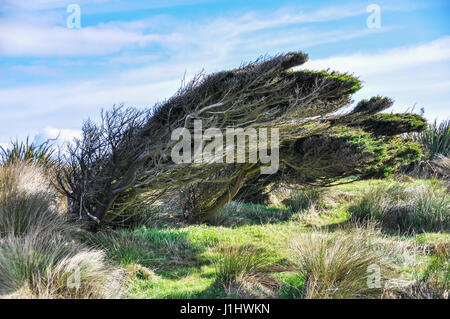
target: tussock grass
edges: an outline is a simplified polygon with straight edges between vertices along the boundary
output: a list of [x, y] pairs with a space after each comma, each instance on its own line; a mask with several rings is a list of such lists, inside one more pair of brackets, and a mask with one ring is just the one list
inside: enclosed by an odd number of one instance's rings
[[119, 292], [120, 274], [115, 270], [108, 266], [103, 252], [96, 250], [91, 250], [72, 242], [67, 242], [64, 238], [56, 236], [51, 239], [34, 234], [21, 237], [7, 237], [1, 240], [0, 245], [0, 294], [12, 297], [16, 295], [34, 298], [101, 298], [117, 296]]
[[69, 232], [76, 229], [67, 223], [58, 211], [57, 195], [53, 190], [41, 167], [33, 164], [25, 164], [16, 164], [0, 166], [0, 236], [12, 235], [15, 236], [36, 232]]
[[59, 211], [59, 206], [57, 195], [51, 186], [43, 167], [30, 161], [26, 162], [19, 162], [0, 165], [0, 296], [12, 298], [103, 298], [116, 296], [120, 287], [120, 277], [117, 271], [109, 266], [102, 251], [87, 248], [77, 243], [72, 237], [79, 231], [74, 225], [68, 223]]
[[429, 125], [427, 129], [419, 133], [412, 134], [413, 140], [423, 145], [424, 151], [424, 156], [423, 160], [432, 161], [439, 154], [446, 156], [450, 154], [450, 120], [446, 120], [439, 123], [436, 121]]
[[379, 221], [384, 228], [387, 229], [404, 233], [432, 231], [450, 231], [450, 197], [448, 193], [441, 183], [437, 181], [410, 186], [400, 183], [392, 183], [394, 182], [383, 183], [370, 190], [354, 205], [350, 209], [353, 218], [359, 220], [368, 220], [373, 219]]
[[140, 237], [128, 232], [123, 231], [121, 232], [106, 232], [93, 233], [85, 233], [83, 236], [83, 240], [90, 246], [97, 249], [101, 249], [107, 252], [108, 256], [113, 263], [120, 266], [132, 265], [136, 264], [145, 265], [149, 265], [151, 245]]
[[313, 207], [319, 202], [323, 195], [323, 191], [318, 188], [311, 188], [307, 189], [303, 189], [295, 192], [291, 199], [289, 199], [287, 204], [293, 212], [297, 212], [304, 211]]
[[[346, 298], [369, 298], [380, 297], [383, 293], [382, 288], [384, 277], [393, 268], [385, 252], [381, 252], [372, 241], [375, 231], [373, 227], [359, 227], [350, 234], [341, 232], [332, 233], [324, 231], [302, 235], [293, 240], [292, 247], [296, 260], [296, 269], [305, 281], [303, 288], [303, 298], [325, 299]], [[372, 267], [380, 269], [380, 284], [377, 288], [376, 280], [372, 286], [367, 283], [371, 281]]]
[[272, 272], [279, 272], [282, 268], [270, 262], [268, 256], [264, 250], [251, 245], [237, 246], [220, 247], [221, 255], [219, 259], [214, 262], [216, 273], [217, 282], [221, 284], [225, 291], [229, 295], [234, 295], [240, 297], [249, 298], [273, 295], [279, 285], [270, 275]]

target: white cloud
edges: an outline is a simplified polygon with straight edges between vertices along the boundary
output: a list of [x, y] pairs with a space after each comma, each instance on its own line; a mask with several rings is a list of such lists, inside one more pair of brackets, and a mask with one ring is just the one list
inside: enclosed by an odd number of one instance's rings
[[450, 35], [425, 44], [392, 49], [380, 53], [364, 54], [355, 54], [344, 56], [339, 56], [309, 61], [304, 67], [311, 69], [325, 69], [329, 67], [342, 72], [350, 72], [367, 76], [394, 72], [399, 70], [408, 69], [413, 72], [414, 67], [429, 63], [441, 62], [450, 60]]
[[425, 115], [430, 119], [438, 118], [443, 119], [450, 117], [450, 111], [446, 101], [450, 101], [450, 37], [443, 37], [433, 41], [419, 45], [397, 48], [370, 54], [355, 54], [344, 56], [337, 56], [324, 59], [311, 60], [299, 68], [304, 69], [310, 69], [319, 70], [328, 69], [356, 74], [363, 81], [364, 87], [355, 95], [355, 99], [367, 98], [378, 94], [391, 97], [396, 100], [394, 111], [404, 111], [416, 105], [416, 110], [424, 106], [426, 112]]
[[[54, 11], [45, 12], [37, 18], [35, 14], [29, 12], [11, 13], [0, 19], [0, 29], [7, 31], [0, 33], [0, 55], [9, 56], [61, 57], [84, 56], [98, 56], [115, 53], [125, 49], [146, 47], [151, 44], [157, 44], [172, 50], [185, 50], [190, 47], [201, 47], [236, 44], [240, 41], [250, 41], [252, 37], [244, 36], [252, 33], [256, 33], [271, 28], [280, 28], [305, 23], [319, 22], [342, 19], [365, 13], [363, 6], [343, 6], [329, 7], [309, 12], [304, 12], [297, 9], [282, 9], [269, 14], [263, 14], [251, 12], [237, 17], [219, 18], [197, 22], [185, 21], [180, 22], [166, 17], [157, 17], [136, 21], [102, 23], [98, 25], [73, 29], [65, 27], [65, 16], [57, 16]], [[34, 6], [52, 7], [62, 7], [67, 1], [40, 1]], [[160, 32], [149, 32], [149, 28]], [[298, 38], [301, 33], [296, 33]]]
[[0, 22], [0, 28], [9, 31], [0, 33], [0, 54], [6, 56], [35, 56], [44, 57], [67, 56], [90, 56], [110, 54], [117, 52], [126, 47], [134, 47], [145, 46], [152, 42], [161, 41], [165, 40], [170, 41], [170, 36], [150, 35], [144, 35], [140, 33], [130, 31], [109, 25], [105, 25], [96, 27], [89, 27], [78, 29], [71, 29], [57, 26], [49, 27], [18, 25], [13, 25]]
[[[207, 73], [236, 66], [236, 61], [251, 61], [259, 55], [267, 53], [272, 54], [298, 48], [308, 48], [320, 44], [338, 42], [390, 30], [385, 27], [379, 30], [368, 29], [319, 31], [298, 23], [339, 19], [360, 14], [362, 10], [340, 7], [305, 13], [297, 10], [285, 9], [266, 15], [251, 13], [242, 16], [198, 22], [175, 23], [168, 18], [158, 18], [127, 22], [113, 22], [79, 30], [71, 30], [62, 27], [64, 20], [50, 14], [41, 25], [32, 18], [26, 18], [19, 23], [12, 20], [0, 20], [0, 27], [10, 27], [9, 32], [0, 32], [0, 55], [58, 57], [55, 64], [62, 66], [79, 64], [86, 69], [93, 63], [87, 56], [114, 53], [126, 49], [157, 43], [162, 49], [159, 53], [160, 60], [150, 52], [144, 54], [130, 50], [112, 57], [106, 57], [99, 62], [111, 65], [122, 64], [129, 68], [125, 71], [116, 71], [75, 82], [68, 77], [60, 83], [24, 85], [0, 88], [0, 121], [7, 124], [0, 126], [0, 140], [6, 140], [20, 132], [19, 138], [24, 138], [28, 134], [40, 138], [55, 135], [56, 127], [64, 127], [62, 136], [70, 137], [78, 131], [73, 129], [81, 126], [82, 121], [90, 116], [97, 117], [101, 107], [109, 108], [114, 104], [124, 103], [129, 106], [152, 107], [154, 103], [170, 96], [176, 91], [185, 72], [188, 79], [203, 68]], [[365, 87], [356, 95], [357, 99], [380, 94], [395, 98], [400, 112], [416, 103], [430, 111], [431, 116], [438, 113], [449, 114], [443, 105], [450, 99], [449, 74], [450, 39], [446, 37], [429, 43], [368, 54], [361, 53], [311, 61], [306, 64], [307, 68], [318, 69], [329, 68], [357, 74], [366, 83]], [[64, 59], [71, 56], [86, 56], [83, 60]], [[22, 67], [21, 71], [31, 73], [38, 70]]]
[[64, 70], [49, 67], [42, 65], [15, 65], [8, 68], [7, 69], [7, 70], [12, 72], [12, 73], [24, 75], [51, 77], [57, 76], [62, 74]]
[[[24, 43], [21, 50], [20, 46], [3, 48], [17, 52], [31, 50], [36, 54], [63, 54], [70, 52], [90, 54], [116, 50], [121, 45], [144, 42], [148, 39], [164, 44], [167, 58], [162, 61], [154, 61], [155, 55], [123, 54], [116, 57], [107, 58], [105, 63], [118, 64], [145, 64], [139, 68], [132, 68], [106, 76], [99, 76], [92, 79], [75, 83], [67, 83], [44, 85], [32, 85], [0, 89], [0, 100], [7, 101], [0, 106], [4, 120], [15, 120], [64, 111], [74, 113], [75, 109], [81, 114], [96, 114], [100, 107], [107, 107], [124, 102], [128, 105], [147, 107], [173, 94], [179, 86], [185, 70], [188, 79], [204, 68], [209, 72], [236, 66], [236, 61], [253, 60], [260, 54], [268, 53], [272, 54], [292, 49], [292, 43], [303, 48], [321, 44], [346, 40], [381, 31], [365, 29], [350, 32], [347, 30], [315, 32], [303, 27], [290, 28], [289, 32], [284, 31], [269, 39], [265, 32], [255, 34], [251, 32], [259, 31], [269, 27], [278, 26], [305, 20], [336, 19], [357, 11], [341, 9], [318, 10], [309, 16], [281, 10], [275, 13], [273, 17], [250, 14], [235, 18], [212, 20], [206, 25], [198, 23], [187, 24], [169, 34], [141, 35], [152, 24], [154, 20], [109, 23], [98, 27], [78, 30], [62, 30], [62, 28], [49, 28], [61, 36], [61, 42], [51, 42], [51, 36], [45, 41], [38, 40], [39, 36], [33, 36], [38, 43]], [[66, 31], [75, 36], [72, 44], [64, 43], [64, 36]], [[108, 43], [108, 35], [116, 41]], [[84, 39], [90, 39], [83, 45], [79, 45]], [[112, 30], [121, 30], [126, 33], [116, 33]], [[389, 30], [385, 27], [381, 32]], [[80, 115], [75, 120], [80, 121]], [[253, 36], [248, 36], [249, 31]]]

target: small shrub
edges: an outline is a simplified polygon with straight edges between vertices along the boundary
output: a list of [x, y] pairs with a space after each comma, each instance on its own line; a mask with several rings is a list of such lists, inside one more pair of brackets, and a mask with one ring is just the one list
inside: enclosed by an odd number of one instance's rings
[[422, 144], [424, 151], [424, 155], [423, 160], [430, 161], [434, 160], [437, 155], [440, 154], [446, 156], [450, 154], [450, 120], [446, 120], [438, 124], [436, 120], [433, 124], [428, 125], [428, 129], [421, 132], [412, 134], [413, 140]]
[[442, 173], [438, 163], [441, 156], [446, 157], [450, 155], [450, 119], [439, 123], [436, 120], [433, 124], [429, 124], [427, 129], [421, 132], [410, 134], [412, 140], [421, 144], [423, 151], [423, 155], [421, 159], [410, 165], [401, 169], [405, 171], [410, 175], [422, 178], [439, 177]]

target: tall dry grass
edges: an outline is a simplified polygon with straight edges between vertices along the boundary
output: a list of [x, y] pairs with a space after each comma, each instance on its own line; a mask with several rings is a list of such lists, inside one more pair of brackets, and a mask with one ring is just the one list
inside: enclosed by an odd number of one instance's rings
[[101, 298], [114, 297], [120, 295], [120, 273], [109, 266], [102, 251], [88, 249], [74, 242], [69, 242], [64, 238], [57, 236], [52, 238], [42, 237], [37, 234], [31, 234], [21, 237], [8, 236], [0, 241], [0, 295], [11, 297], [18, 296], [32, 298]]
[[29, 162], [17, 162], [0, 166], [0, 297], [7, 298], [100, 298], [117, 296], [120, 289], [120, 276], [116, 270], [110, 267], [102, 251], [90, 249], [76, 242], [74, 234], [79, 230], [67, 221], [59, 210], [60, 204], [57, 193], [53, 189], [43, 167]]
[[14, 164], [0, 166], [0, 236], [10, 235], [17, 236], [35, 232], [68, 232], [74, 229], [73, 226], [69, 225], [58, 210], [59, 203], [57, 193], [53, 190], [49, 180], [40, 166], [33, 164], [18, 163]]
[[[333, 233], [325, 231], [320, 231], [298, 237], [292, 241], [293, 252], [296, 259], [296, 271], [306, 280], [303, 289], [303, 298], [314, 299], [380, 298], [383, 294], [383, 288], [387, 275], [391, 273], [393, 269], [392, 258], [393, 252], [386, 251], [386, 247], [382, 247], [375, 239], [380, 234], [373, 225], [354, 228], [352, 232], [343, 232], [337, 231]], [[373, 277], [379, 269], [379, 278]]]
[[222, 286], [228, 295], [233, 295], [244, 298], [258, 298], [272, 296], [275, 292], [279, 285], [271, 276], [271, 273], [278, 272], [283, 269], [281, 267], [270, 262], [268, 257], [264, 250], [251, 245], [246, 245], [242, 246], [227, 246], [220, 249], [222, 254], [220, 259], [214, 262], [217, 280]]
[[441, 154], [438, 154], [433, 161], [433, 165], [437, 168], [438, 172], [446, 179], [448, 180], [450, 177], [450, 156], [445, 156]]
[[384, 228], [395, 232], [406, 233], [417, 233], [429, 231], [435, 232], [446, 231], [450, 231], [450, 195], [442, 183], [435, 180], [430, 182], [412, 186], [399, 183], [389, 182], [376, 186], [370, 190], [357, 202], [350, 209], [353, 219], [366, 221], [373, 219], [380, 222]]

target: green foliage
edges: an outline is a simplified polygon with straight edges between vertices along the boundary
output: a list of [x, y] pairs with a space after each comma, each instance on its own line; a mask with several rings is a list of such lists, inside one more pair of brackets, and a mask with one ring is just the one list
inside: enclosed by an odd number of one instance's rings
[[406, 290], [405, 295], [406, 298], [419, 299], [448, 299], [450, 288], [450, 239], [439, 239], [429, 244], [424, 245], [431, 250], [431, 254], [425, 258], [420, 264], [414, 266], [413, 276], [415, 281], [413, 285]]
[[371, 100], [364, 99], [359, 102], [356, 107], [352, 110], [351, 114], [358, 114], [356, 113], [365, 114], [374, 114], [378, 112], [380, 112], [392, 106], [393, 102], [392, 100], [386, 97], [376, 96], [369, 99]]
[[304, 70], [300, 71], [296, 71], [295, 73], [302, 73], [306, 75], [311, 76], [318, 78], [322, 77], [334, 80], [339, 83], [345, 84], [349, 89], [344, 93], [348, 94], [352, 94], [356, 92], [361, 89], [361, 81], [357, 78], [349, 74], [336, 72], [334, 71], [330, 73], [326, 71], [317, 71]]
[[12, 142], [12, 146], [5, 149], [0, 146], [0, 161], [3, 165], [7, 164], [28, 163], [34, 163], [42, 166], [46, 168], [51, 167], [54, 163], [53, 155], [55, 154], [55, 149], [52, 143], [51, 145], [51, 139], [39, 145], [37, 145], [30, 143], [28, 137], [27, 137], [26, 141], [19, 142], [19, 140]]
[[450, 155], [450, 120], [446, 120], [438, 124], [436, 120], [431, 126], [430, 124], [427, 130], [419, 133], [412, 134], [412, 139], [417, 142], [421, 144], [424, 150], [424, 155], [423, 160], [428, 161], [433, 161], [438, 154], [446, 156]]
[[277, 274], [277, 278], [280, 282], [280, 288], [276, 296], [282, 299], [298, 299], [302, 298], [303, 294], [303, 287], [305, 283], [305, 280], [301, 274], [294, 272], [288, 272], [290, 273]]
[[415, 114], [404, 113], [392, 114], [380, 113], [371, 116], [371, 117], [355, 125], [364, 128], [365, 131], [370, 132], [377, 135], [384, 136], [392, 136], [400, 134], [407, 132], [421, 132], [427, 128], [427, 124], [425, 119], [419, 115]]
[[335, 130], [335, 136], [345, 140], [348, 145], [356, 147], [359, 153], [367, 155], [364, 160], [365, 164], [359, 163], [362, 168], [361, 175], [369, 177], [375, 176], [380, 177], [385, 177], [390, 175], [395, 169], [401, 165], [410, 163], [420, 158], [422, 153], [420, 147], [417, 143], [406, 141], [398, 137], [380, 137], [372, 134], [361, 129], [353, 129], [346, 127], [341, 127]]

